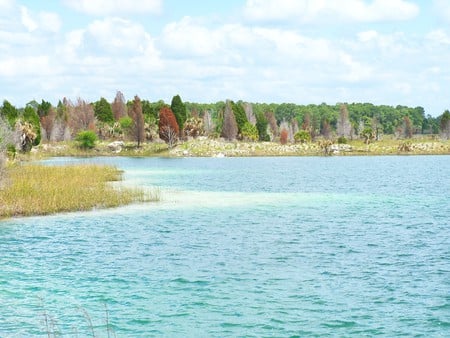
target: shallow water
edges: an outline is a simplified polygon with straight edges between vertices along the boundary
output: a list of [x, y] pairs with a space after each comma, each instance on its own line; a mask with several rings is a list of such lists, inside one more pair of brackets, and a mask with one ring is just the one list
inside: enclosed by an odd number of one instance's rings
[[8, 220], [0, 224], [0, 336], [46, 336], [50, 332], [65, 336], [106, 335], [129, 336], [190, 336], [195, 337], [256, 336], [448, 336], [450, 331], [450, 157], [421, 157], [243, 158], [197, 158], [175, 159], [145, 158], [54, 159], [46, 163], [53, 165], [75, 161], [112, 163], [125, 171], [126, 184], [160, 187], [162, 198], [160, 203], [134, 205], [110, 210]]

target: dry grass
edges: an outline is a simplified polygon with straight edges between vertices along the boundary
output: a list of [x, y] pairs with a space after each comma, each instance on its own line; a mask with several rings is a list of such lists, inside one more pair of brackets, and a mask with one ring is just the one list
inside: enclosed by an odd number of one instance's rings
[[158, 194], [150, 194], [141, 189], [137, 189], [121, 187], [114, 187], [109, 182], [121, 180], [121, 172], [115, 167], [95, 165], [77, 165], [60, 167], [36, 165], [11, 166], [7, 170], [6, 184], [0, 190], [0, 218], [19, 216], [42, 215], [63, 212], [90, 210], [94, 208], [110, 208], [137, 202], [141, 202], [160, 199]]

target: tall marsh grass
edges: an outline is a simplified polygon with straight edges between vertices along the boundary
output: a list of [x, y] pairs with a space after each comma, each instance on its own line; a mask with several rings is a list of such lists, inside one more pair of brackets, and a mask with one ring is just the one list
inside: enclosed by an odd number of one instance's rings
[[90, 210], [96, 208], [109, 208], [132, 203], [159, 200], [159, 192], [147, 192], [142, 189], [125, 187], [118, 185], [113, 185], [109, 182], [121, 180], [121, 171], [114, 167], [98, 165], [74, 165], [66, 166], [20, 165], [7, 168], [6, 181], [0, 189], [0, 218], [16, 216], [44, 215], [62, 212]]

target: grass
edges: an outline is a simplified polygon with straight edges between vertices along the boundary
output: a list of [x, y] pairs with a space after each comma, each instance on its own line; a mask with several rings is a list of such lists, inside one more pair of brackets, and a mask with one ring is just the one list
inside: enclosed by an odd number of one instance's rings
[[6, 181], [0, 189], [0, 218], [18, 216], [45, 215], [61, 212], [80, 211], [91, 210], [95, 208], [109, 208], [132, 203], [159, 200], [158, 192], [147, 192], [142, 189], [114, 186], [109, 182], [121, 180], [122, 174], [117, 168], [109, 166], [93, 165], [50, 166], [36, 165], [16, 165], [7, 168]]

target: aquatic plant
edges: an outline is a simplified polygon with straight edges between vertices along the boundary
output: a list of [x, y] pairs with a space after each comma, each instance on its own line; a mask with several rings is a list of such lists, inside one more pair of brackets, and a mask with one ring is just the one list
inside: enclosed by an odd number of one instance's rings
[[0, 190], [0, 217], [6, 217], [50, 214], [59, 212], [80, 211], [96, 208], [108, 208], [138, 202], [159, 200], [159, 191], [145, 191], [140, 188], [130, 188], [117, 184], [113, 185], [109, 182], [121, 180], [121, 172], [116, 167], [97, 165], [75, 165], [59, 167], [52, 167], [41, 165], [24, 165], [7, 168], [8, 184]]

